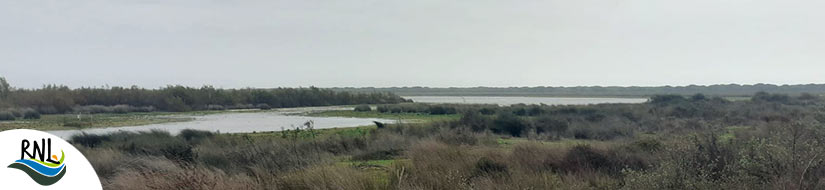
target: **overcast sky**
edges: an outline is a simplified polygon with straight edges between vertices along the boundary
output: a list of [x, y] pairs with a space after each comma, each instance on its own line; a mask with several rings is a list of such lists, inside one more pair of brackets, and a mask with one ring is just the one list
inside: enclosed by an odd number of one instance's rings
[[109, 85], [114, 86], [136, 85], [153, 88], [173, 84], [196, 86], [211, 84], [217, 87], [293, 87], [314, 85], [319, 87], [410, 86], [482, 86], [673, 85], [735, 83], [743, 84], [764, 83], [782, 84], [825, 83], [825, 1], [727, 0], [569, 0], [536, 1], [528, 0], [260, 0], [233, 1], [229, 0], [53, 0], [0, 0], [0, 76], [5, 76], [13, 86], [30, 88], [48, 84], [65, 84], [72, 87]]

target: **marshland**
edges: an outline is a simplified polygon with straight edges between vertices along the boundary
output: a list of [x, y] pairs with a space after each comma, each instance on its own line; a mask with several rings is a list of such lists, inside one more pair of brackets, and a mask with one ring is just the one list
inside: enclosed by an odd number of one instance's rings
[[[160, 89], [73, 89], [49, 86], [39, 89], [12, 89], [4, 92], [2, 115], [11, 115], [10, 120], [1, 122], [3, 129], [30, 128], [43, 130], [70, 128], [81, 132], [65, 138], [82, 151], [92, 164], [106, 189], [743, 189], [819, 189], [825, 187], [825, 156], [821, 155], [825, 134], [825, 97], [806, 93], [791, 95], [758, 91], [747, 98], [732, 98], [699, 94], [687, 95], [652, 95], [642, 103], [546, 104], [513, 104], [417, 103], [389, 93], [363, 94], [312, 88], [306, 89], [228, 90], [207, 88], [171, 87]], [[145, 127], [141, 130], [121, 130], [87, 134], [83, 130], [135, 124], [137, 128], [152, 123], [185, 123], [187, 116], [203, 116], [231, 114], [264, 114], [289, 107], [350, 105], [312, 111], [296, 111], [288, 115], [308, 118], [285, 127], [249, 132], [185, 129], [171, 132], [162, 128]], [[370, 122], [324, 129], [315, 120], [324, 118], [362, 118]], [[77, 122], [76, 118], [58, 119], [80, 114], [99, 119]], [[279, 102], [293, 93], [300, 94], [288, 104]], [[96, 100], [112, 100], [109, 102], [87, 101], [94, 94]], [[227, 113], [227, 109], [240, 109], [242, 113]], [[146, 93], [129, 100], [131, 93]]]

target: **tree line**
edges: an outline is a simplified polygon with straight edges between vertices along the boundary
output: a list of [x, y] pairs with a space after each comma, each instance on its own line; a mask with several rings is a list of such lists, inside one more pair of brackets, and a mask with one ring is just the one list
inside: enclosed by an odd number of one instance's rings
[[371, 93], [339, 92], [314, 87], [304, 88], [286, 88], [264, 89], [247, 88], [239, 89], [222, 89], [209, 86], [204, 86], [199, 88], [176, 85], [164, 87], [159, 89], [148, 89], [135, 86], [129, 87], [108, 87], [104, 88], [86, 87], [73, 89], [62, 85], [46, 85], [38, 89], [21, 89], [11, 87], [4, 78], [0, 77], [0, 109], [32, 109], [45, 114], [67, 113], [82, 109], [87, 110], [96, 110], [102, 106], [108, 110], [129, 111], [171, 111], [176, 112], [198, 110], [212, 110], [244, 108], [259, 108], [263, 109], [292, 107], [341, 105], [368, 104], [389, 104], [409, 101], [391, 93]]
[[363, 88], [332, 88], [333, 90], [351, 92], [389, 92], [403, 96], [564, 96], [615, 97], [645, 97], [662, 94], [692, 95], [698, 93], [714, 96], [735, 96], [748, 97], [758, 92], [777, 93], [792, 95], [799, 95], [803, 93], [821, 94], [825, 94], [825, 84], [776, 85], [762, 83], [750, 85], [731, 84], [711, 85], [665, 86], [653, 86], [649, 87], [633, 86], [624, 87], [620, 86], [592, 86], [558, 87], [541, 86], [535, 87], [482, 87], [460, 88], [400, 87], [375, 88], [371, 87]]

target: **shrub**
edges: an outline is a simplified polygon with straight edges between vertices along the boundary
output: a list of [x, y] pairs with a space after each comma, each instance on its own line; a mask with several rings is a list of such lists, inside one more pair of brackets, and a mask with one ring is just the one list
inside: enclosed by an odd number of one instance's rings
[[259, 104], [258, 103], [255, 107], [258, 109], [265, 110], [270, 110], [271, 108], [271, 106], [267, 104], [263, 103]]
[[455, 112], [455, 109], [437, 105], [436, 106], [432, 106], [428, 108], [429, 114], [435, 115], [438, 115], [451, 114]]
[[89, 134], [84, 132], [80, 134], [71, 136], [70, 138], [72, 143], [79, 144], [86, 147], [93, 148], [98, 146], [102, 144], [103, 142], [111, 140], [108, 135], [103, 135]]
[[646, 152], [655, 152], [660, 150], [664, 147], [660, 141], [653, 138], [642, 138], [633, 142], [632, 145]]
[[359, 154], [354, 155], [351, 160], [383, 160], [392, 159], [393, 157], [401, 155], [402, 150], [396, 149], [392, 149], [388, 150], [381, 150], [364, 152]]
[[479, 110], [479, 114], [480, 113], [484, 115], [492, 115], [496, 113], [496, 109], [488, 107], [484, 107]]
[[708, 100], [708, 99], [704, 94], [698, 93], [690, 97], [691, 101], [701, 101]]
[[19, 109], [11, 109], [7, 111], [11, 113], [15, 116], [13, 117], [21, 118], [25, 115], [24, 114], [23, 110]]
[[649, 164], [647, 160], [633, 152], [621, 150], [603, 150], [594, 148], [588, 145], [576, 145], [567, 152], [560, 168], [566, 171], [583, 171], [594, 170], [613, 175], [618, 175], [625, 169], [632, 169], [636, 170], [645, 169]]
[[112, 113], [124, 114], [132, 111], [133, 110], [131, 106], [127, 105], [117, 105], [112, 107]]
[[652, 97], [651, 97], [649, 101], [650, 103], [659, 105], [663, 105], [679, 103], [683, 102], [686, 100], [684, 96], [678, 95], [656, 95]]
[[377, 111], [383, 113], [389, 112], [390, 110], [389, 106], [383, 105], [379, 106], [377, 106]]
[[473, 172], [475, 176], [485, 176], [498, 177], [503, 176], [508, 174], [508, 169], [507, 165], [501, 162], [496, 161], [487, 157], [481, 157], [476, 163]]
[[509, 113], [500, 113], [493, 122], [494, 124], [493, 129], [492, 127], [493, 132], [497, 133], [508, 134], [516, 137], [520, 137], [522, 133], [527, 126], [521, 119], [514, 115]]
[[354, 111], [359, 112], [368, 112], [372, 110], [370, 106], [366, 105], [359, 105], [354, 108]]
[[41, 113], [33, 109], [27, 109], [24, 113], [23, 115], [24, 119], [40, 119], [41, 117]]
[[390, 107], [390, 112], [393, 113], [400, 113], [402, 112], [402, 108], [399, 106], [394, 106]]
[[7, 111], [2, 111], [4, 112], [0, 112], [0, 121], [14, 120], [15, 118], [15, 117], [12, 113]]
[[207, 131], [188, 129], [183, 129], [178, 136], [183, 138], [188, 141], [199, 141], [203, 139], [210, 138], [214, 136], [214, 133]]
[[551, 133], [556, 135], [557, 137], [561, 135], [562, 133], [566, 132], [568, 128], [568, 124], [567, 121], [562, 120], [558, 119], [548, 116], [543, 116], [538, 118], [535, 122], [535, 129], [537, 134], [547, 133]]
[[569, 150], [564, 159], [564, 166], [561, 168], [567, 171], [577, 171], [589, 169], [605, 169], [611, 166], [608, 159], [607, 155], [603, 152], [599, 150], [593, 148], [587, 145], [578, 145]]
[[486, 117], [481, 115], [477, 112], [472, 111], [468, 111], [463, 114], [462, 115], [458, 122], [462, 125], [469, 127], [472, 131], [477, 132], [483, 131], [488, 129], [489, 121], [490, 120]]

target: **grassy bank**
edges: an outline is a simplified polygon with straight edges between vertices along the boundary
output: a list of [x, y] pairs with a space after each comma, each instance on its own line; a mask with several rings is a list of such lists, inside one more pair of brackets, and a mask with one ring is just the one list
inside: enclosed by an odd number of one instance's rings
[[[240, 111], [204, 111], [182, 112], [138, 112], [118, 114], [111, 113], [89, 114], [56, 114], [42, 115], [40, 119], [20, 119], [12, 121], [4, 121], [0, 122], [0, 131], [16, 129], [53, 130], [69, 130], [95, 128], [117, 127], [126, 126], [134, 126], [165, 123], [190, 121], [194, 119], [193, 116], [226, 113], [235, 113]], [[257, 112], [262, 110], [243, 110], [242, 112]]]

